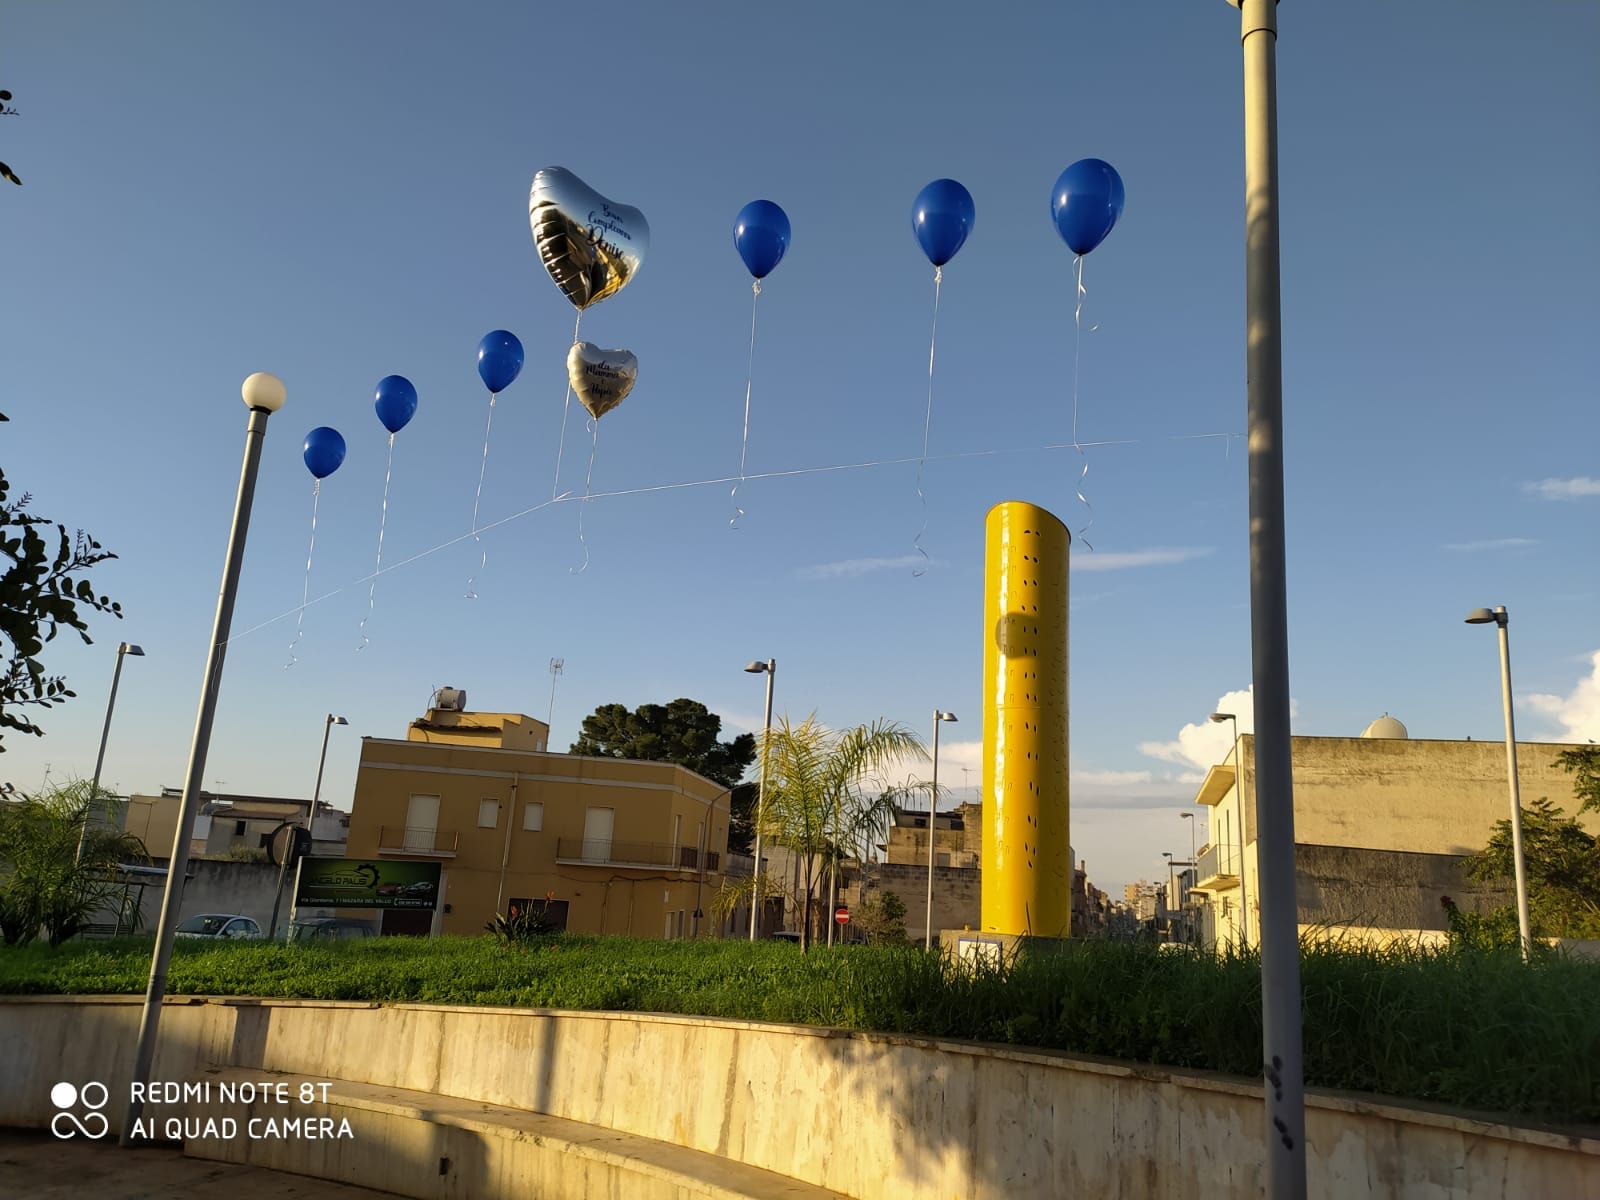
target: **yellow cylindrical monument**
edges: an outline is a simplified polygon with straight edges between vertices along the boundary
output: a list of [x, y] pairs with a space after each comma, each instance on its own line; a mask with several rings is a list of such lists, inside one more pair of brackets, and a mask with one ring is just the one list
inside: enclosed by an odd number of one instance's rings
[[987, 514], [984, 625], [983, 808], [981, 923], [984, 932], [1050, 937], [1070, 936], [1072, 867], [1069, 843], [1068, 720], [1068, 564], [1071, 535], [1063, 522], [1045, 510], [1026, 502], [1006, 501]]

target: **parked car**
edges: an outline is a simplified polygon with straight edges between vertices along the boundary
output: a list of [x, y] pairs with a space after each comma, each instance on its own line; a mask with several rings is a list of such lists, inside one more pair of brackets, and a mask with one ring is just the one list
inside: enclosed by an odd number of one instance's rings
[[290, 941], [308, 941], [362, 939], [377, 936], [377, 931], [372, 922], [350, 918], [321, 917], [297, 919], [290, 928], [288, 936]]
[[798, 945], [801, 941], [801, 933], [798, 931], [777, 931], [769, 934], [769, 940], [785, 942]]
[[175, 932], [178, 937], [196, 937], [250, 939], [262, 938], [264, 934], [255, 920], [238, 914], [200, 914], [187, 919], [179, 924]]

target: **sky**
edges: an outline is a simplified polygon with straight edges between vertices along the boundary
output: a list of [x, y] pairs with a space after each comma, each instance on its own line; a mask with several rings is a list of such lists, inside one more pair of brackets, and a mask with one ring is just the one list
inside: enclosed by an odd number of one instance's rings
[[[0, 86], [14, 93], [0, 151], [24, 185], [0, 184], [0, 463], [36, 512], [86, 530], [119, 556], [92, 574], [125, 615], [92, 618], [92, 647], [64, 633], [46, 651], [79, 697], [40, 716], [45, 738], [6, 737], [0, 778], [24, 790], [92, 774], [119, 639], [145, 649], [125, 663], [101, 781], [124, 793], [183, 783], [244, 441], [243, 377], [279, 374], [289, 400], [270, 420], [204, 786], [230, 792], [309, 796], [327, 713], [350, 720], [332, 731], [321, 798], [349, 806], [361, 737], [400, 737], [441, 685], [466, 689], [470, 708], [550, 715], [558, 748], [598, 704], [700, 699], [735, 733], [762, 725], [765, 679], [741, 672], [750, 659], [776, 659], [776, 715], [843, 726], [889, 717], [929, 737], [935, 708], [958, 714], [941, 732], [940, 778], [958, 799], [979, 795], [984, 513], [1006, 499], [1042, 504], [1071, 528], [1072, 843], [1099, 887], [1163, 875], [1163, 850], [1185, 855], [1197, 779], [1228, 753], [1230, 730], [1205, 718], [1222, 707], [1251, 729], [1244, 347], [1242, 73], [1238, 15], [1220, 0], [1010, 5], [981, 21], [968, 4], [665, 5], [625, 0], [589, 15], [515, 3], [14, 3], [0, 12]], [[1518, 733], [1523, 740], [1600, 739], [1600, 462], [1596, 432], [1600, 6], [1544, 0], [1537, 10], [1478, 0], [1281, 5], [1278, 56], [1290, 678], [1296, 734], [1352, 735], [1386, 711], [1421, 738], [1503, 737], [1496, 639], [1461, 617], [1483, 605], [1509, 607]], [[582, 314], [583, 339], [638, 355], [638, 384], [590, 443], [578, 405], [563, 403], [575, 312], [542, 268], [526, 220], [529, 184], [556, 165], [649, 220], [648, 255], [626, 288]], [[1120, 222], [1083, 263], [1083, 309], [1047, 204], [1057, 174], [1084, 156], [1113, 163], [1128, 197]], [[941, 176], [970, 189], [977, 221], [939, 287], [910, 230], [913, 198]], [[750, 279], [733, 246], [734, 214], [757, 197], [784, 207], [794, 238], [760, 293], [752, 352]], [[527, 365], [493, 408], [474, 368], [479, 338], [501, 327], [520, 337]], [[387, 438], [371, 407], [376, 381], [394, 372], [414, 382], [421, 405], [395, 442], [384, 511]], [[349, 455], [316, 497], [300, 452], [307, 431], [339, 428]]]

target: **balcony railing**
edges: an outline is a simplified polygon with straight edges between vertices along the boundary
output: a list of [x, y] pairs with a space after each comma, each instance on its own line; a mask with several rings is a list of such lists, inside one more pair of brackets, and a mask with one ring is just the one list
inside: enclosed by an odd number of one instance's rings
[[[695, 871], [702, 870], [701, 853], [697, 847], [655, 843], [627, 843], [605, 839], [557, 838], [557, 861], [566, 863]], [[719, 869], [720, 855], [712, 850], [704, 853], [703, 870], [714, 873]]]
[[454, 857], [458, 851], [459, 834], [457, 830], [426, 827], [407, 827], [381, 826], [379, 836], [379, 853], [386, 855], [413, 855], [429, 857]]
[[1208, 848], [1199, 855], [1196, 880], [1194, 886], [1203, 888], [1218, 882], [1237, 881], [1239, 868], [1239, 849], [1230, 845], [1216, 845]]

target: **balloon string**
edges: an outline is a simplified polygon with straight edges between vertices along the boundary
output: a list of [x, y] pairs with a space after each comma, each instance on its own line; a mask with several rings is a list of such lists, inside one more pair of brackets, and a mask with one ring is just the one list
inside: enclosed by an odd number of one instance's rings
[[313, 510], [310, 531], [310, 540], [304, 580], [302, 602], [297, 614], [297, 622], [295, 635], [289, 646], [289, 660], [285, 665], [285, 669], [291, 668], [298, 661], [294, 650], [302, 638], [304, 613], [309, 601], [309, 585], [315, 542], [317, 518], [320, 490], [320, 479], [315, 479], [313, 489]]
[[738, 520], [746, 513], [737, 503], [737, 494], [745, 478], [751, 396], [753, 376], [753, 359], [756, 337], [756, 320], [758, 299], [761, 291], [760, 280], [752, 280], [752, 315], [742, 438], [739, 481], [733, 485], [730, 495], [735, 511], [729, 522], [730, 528], [738, 528]]
[[1075, 339], [1073, 379], [1073, 445], [1082, 460], [1083, 464], [1076, 488], [1077, 497], [1089, 513], [1089, 522], [1079, 530], [1078, 536], [1088, 550], [1092, 552], [1094, 548], [1084, 535], [1094, 522], [1094, 510], [1084, 493], [1084, 482], [1089, 472], [1089, 464], [1078, 436], [1079, 399], [1079, 373], [1082, 331], [1081, 316], [1086, 291], [1082, 281], [1083, 255], [1076, 255], [1074, 262], [1076, 273]]
[[[559, 486], [559, 481], [564, 448], [564, 440], [572, 394], [572, 388], [569, 371], [569, 378], [563, 406], [562, 422], [558, 442], [558, 450], [552, 487], [552, 500], [556, 497]], [[573, 346], [578, 343], [583, 310], [579, 309], [577, 314], [572, 341]]]
[[[491, 392], [489, 402], [479, 479], [475, 498], [472, 521], [472, 536], [477, 544], [482, 545], [478, 527], [478, 517], [489, 449], [493, 415], [497, 397], [497, 393]], [[483, 548], [479, 568], [469, 579], [467, 584], [466, 599], [478, 599], [474, 586], [477, 575], [486, 568], [487, 550]]]
[[392, 462], [395, 437], [395, 433], [390, 433], [388, 441], [388, 453], [380, 519], [380, 525], [375, 568], [369, 591], [369, 609], [360, 626], [362, 640], [357, 650], [364, 650], [369, 643], [366, 628], [374, 612], [376, 583], [382, 568], [382, 557], [388, 500], [392, 471]]
[[[917, 460], [913, 455], [887, 459], [824, 465], [751, 473], [749, 480], [779, 479], [911, 464]], [[592, 500], [632, 496], [731, 484], [735, 477], [724, 475], [702, 479], [626, 488], [590, 494]], [[1030, 446], [959, 451], [927, 456], [930, 462], [999, 457], [1071, 450], [1071, 443], [1063, 442]], [[1226, 443], [1246, 436], [1239, 431], [1219, 431], [1144, 439], [1105, 439], [1080, 443], [1087, 448], [1143, 445], [1153, 441], [1222, 440]], [[382, 568], [381, 574], [392, 573], [475, 537], [470, 530]], [[483, 525], [482, 533], [535, 514], [556, 504], [580, 499], [569, 491]], [[242, 639], [297, 614], [299, 608], [292, 608], [233, 634], [229, 641]], [[372, 574], [352, 580], [309, 601], [313, 606], [372, 580]]]
[[598, 418], [591, 417], [587, 422], [592, 435], [591, 450], [586, 478], [584, 495], [579, 507], [577, 527], [579, 539], [584, 551], [584, 562], [579, 568], [569, 568], [569, 574], [580, 574], [586, 571], [590, 561], [589, 551], [584, 533], [583, 520], [585, 510], [584, 506], [590, 498], [593, 468], [596, 454], [598, 437]]
[[927, 506], [923, 486], [923, 474], [928, 455], [934, 382], [934, 368], [937, 322], [942, 281], [942, 267], [935, 267], [935, 291], [929, 359], [929, 378], [922, 454], [918, 462], [916, 489], [922, 509], [922, 525], [914, 540], [914, 547], [922, 557], [923, 566], [912, 571], [915, 578], [926, 574], [929, 557], [921, 542], [927, 527]]

